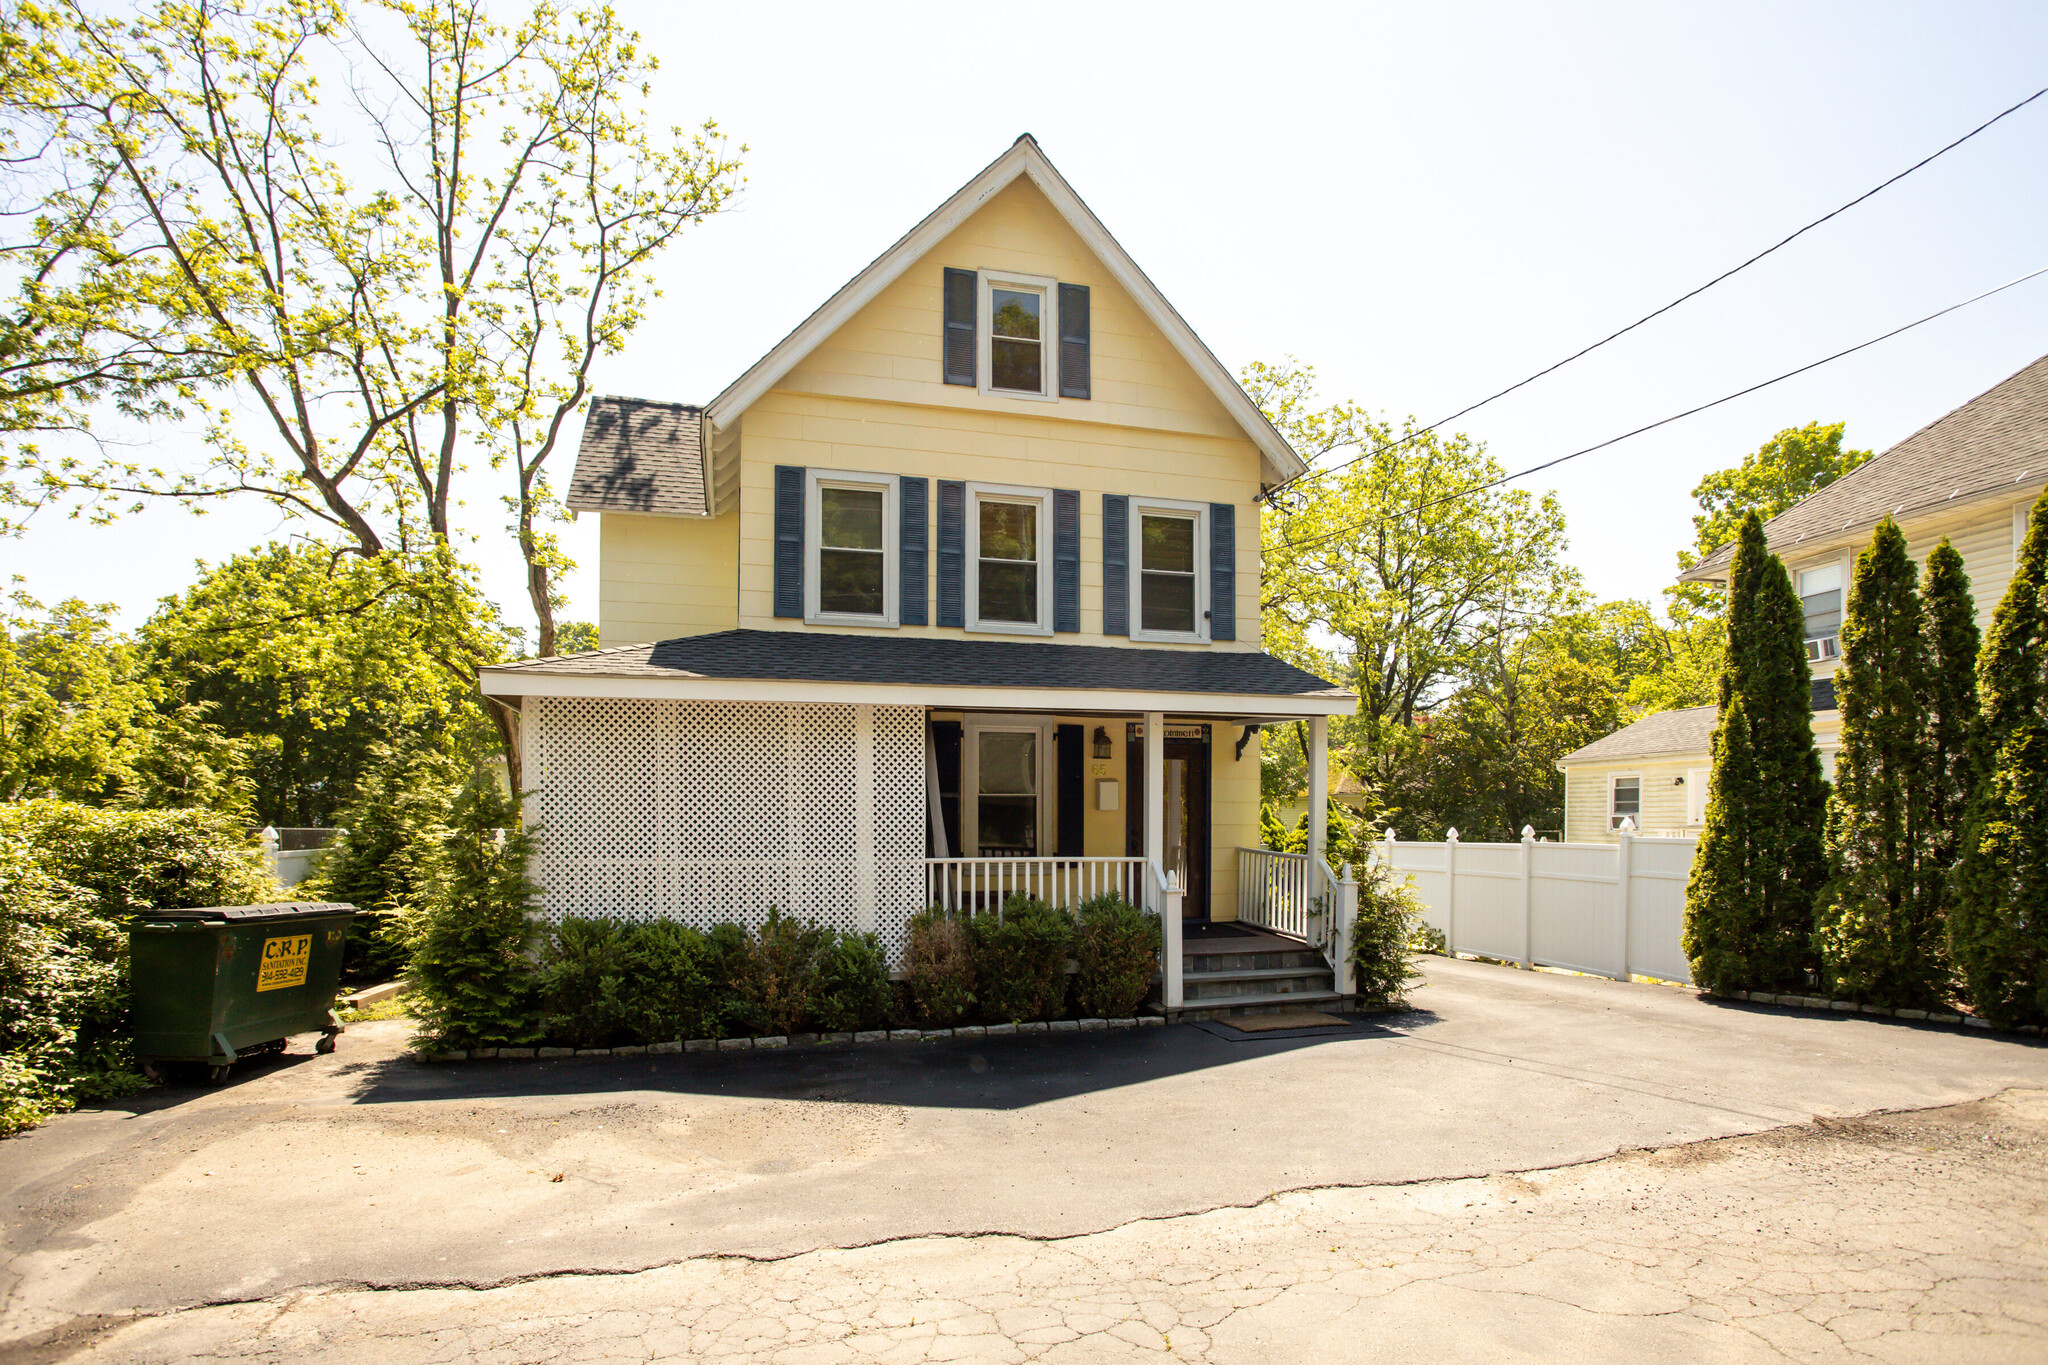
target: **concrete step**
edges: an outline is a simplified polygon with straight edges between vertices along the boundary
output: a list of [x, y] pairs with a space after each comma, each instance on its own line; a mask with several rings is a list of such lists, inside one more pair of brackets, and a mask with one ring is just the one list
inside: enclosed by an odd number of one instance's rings
[[1334, 974], [1325, 966], [1320, 969], [1283, 969], [1228, 973], [1188, 974], [1183, 979], [1184, 999], [1222, 999], [1253, 995], [1298, 994], [1307, 991], [1330, 991], [1334, 985]]
[[1291, 969], [1328, 970], [1328, 964], [1320, 951], [1305, 948], [1298, 950], [1237, 953], [1185, 953], [1183, 957], [1184, 973], [1205, 975], [1249, 971]]
[[1341, 1005], [1343, 998], [1332, 990], [1325, 990], [1198, 1000], [1188, 1000], [1179, 1017], [1183, 1019], [1226, 1019], [1234, 1015], [1266, 1013], [1281, 1009], [1333, 1009]]

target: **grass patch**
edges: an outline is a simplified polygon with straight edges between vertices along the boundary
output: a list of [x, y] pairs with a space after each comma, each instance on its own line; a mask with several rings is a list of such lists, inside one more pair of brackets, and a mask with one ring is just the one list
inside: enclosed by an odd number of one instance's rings
[[360, 1008], [344, 1008], [337, 1011], [343, 1023], [350, 1024], [388, 1020], [410, 1016], [412, 996], [409, 992], [385, 998]]

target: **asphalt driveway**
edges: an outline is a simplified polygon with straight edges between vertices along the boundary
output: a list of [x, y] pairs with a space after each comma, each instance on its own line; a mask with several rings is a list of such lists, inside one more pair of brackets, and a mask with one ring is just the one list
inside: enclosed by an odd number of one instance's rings
[[0, 1147], [0, 1348], [85, 1320], [268, 1297], [303, 1285], [480, 1286], [566, 1272], [639, 1270], [709, 1253], [770, 1257], [926, 1235], [992, 1233], [1061, 1238], [1264, 1199], [1279, 1191], [1498, 1175], [1832, 1117], [1951, 1104], [2048, 1086], [2048, 1051], [2037, 1042], [1857, 1016], [1804, 1015], [1701, 1000], [1690, 992], [1431, 959], [1413, 1011], [1343, 1036], [1237, 1042], [1192, 1027], [878, 1046], [840, 1052], [739, 1053], [422, 1067], [402, 1057], [403, 1023], [359, 1026], [331, 1057], [292, 1054], [216, 1090], [169, 1090], [65, 1118]]

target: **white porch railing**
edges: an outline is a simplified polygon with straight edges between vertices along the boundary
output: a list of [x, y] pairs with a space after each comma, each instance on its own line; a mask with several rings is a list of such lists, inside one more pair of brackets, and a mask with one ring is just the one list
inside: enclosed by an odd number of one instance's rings
[[926, 859], [927, 904], [955, 912], [998, 912], [1012, 894], [1038, 898], [1053, 906], [1070, 910], [1098, 896], [1115, 892], [1134, 904], [1144, 905], [1144, 859], [1132, 857], [1108, 858], [1035, 858], [993, 857]]
[[1347, 866], [1339, 878], [1326, 864], [1308, 854], [1242, 847], [1238, 849], [1238, 920], [1305, 940], [1322, 951], [1335, 969], [1343, 993], [1350, 994], [1349, 950], [1351, 923], [1356, 914], [1358, 889]]
[[1165, 871], [1160, 863], [1155, 861], [1145, 865], [1142, 876], [1144, 898], [1141, 905], [1159, 915], [1162, 931], [1161, 971], [1162, 1005], [1169, 1010], [1182, 1008], [1184, 1001], [1183, 909], [1184, 892], [1177, 874]]

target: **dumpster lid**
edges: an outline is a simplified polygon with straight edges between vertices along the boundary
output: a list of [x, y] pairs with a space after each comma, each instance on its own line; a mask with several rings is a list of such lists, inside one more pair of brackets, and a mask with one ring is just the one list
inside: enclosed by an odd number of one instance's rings
[[330, 902], [286, 902], [254, 905], [152, 909], [141, 912], [148, 919], [173, 921], [222, 920], [240, 922], [290, 919], [300, 917], [355, 912], [353, 904]]

